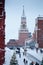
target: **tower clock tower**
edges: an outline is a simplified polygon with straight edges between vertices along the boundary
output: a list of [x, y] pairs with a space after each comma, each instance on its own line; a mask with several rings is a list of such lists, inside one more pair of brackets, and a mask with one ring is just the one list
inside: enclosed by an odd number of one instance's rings
[[27, 27], [26, 18], [24, 10], [24, 5], [23, 8], [23, 13], [21, 19], [21, 26], [19, 32], [19, 40], [21, 41], [21, 45], [24, 45], [25, 44], [25, 40], [29, 38], [29, 33]]
[[5, 0], [0, 0], [0, 65], [4, 65], [3, 64], [5, 60]]

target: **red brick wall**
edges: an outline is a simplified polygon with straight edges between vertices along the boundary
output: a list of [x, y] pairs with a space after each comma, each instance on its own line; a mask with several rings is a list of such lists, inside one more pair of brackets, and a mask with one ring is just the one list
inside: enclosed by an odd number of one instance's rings
[[38, 37], [37, 35], [38, 39], [39, 47], [43, 48], [43, 20], [38, 20], [38, 29], [41, 29], [39, 30], [38, 31]]
[[1, 49], [5, 49], [5, 9], [4, 11], [5, 7], [4, 8], [5, 4], [5, 0], [0, 0], [0, 61], [0, 65], [3, 65], [5, 58], [4, 57], [5, 55], [5, 51], [1, 50]]
[[[39, 48], [43, 48], [43, 17], [37, 17], [35, 28], [37, 26], [38, 27], [37, 30], [38, 28], [37, 33], [37, 43], [39, 44]], [[36, 42], [36, 30], [33, 35], [33, 38]]]

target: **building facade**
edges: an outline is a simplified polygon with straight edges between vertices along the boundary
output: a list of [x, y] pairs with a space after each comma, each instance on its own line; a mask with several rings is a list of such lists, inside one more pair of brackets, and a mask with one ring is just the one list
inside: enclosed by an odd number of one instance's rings
[[0, 0], [0, 65], [4, 65], [3, 64], [5, 60], [5, 0]]
[[39, 46], [39, 48], [43, 48], [43, 17], [37, 17], [36, 20], [35, 29], [34, 38], [37, 42]]

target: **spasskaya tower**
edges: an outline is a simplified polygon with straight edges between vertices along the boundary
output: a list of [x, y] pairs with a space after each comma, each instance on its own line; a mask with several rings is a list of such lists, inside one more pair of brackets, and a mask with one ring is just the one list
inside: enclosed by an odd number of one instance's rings
[[21, 41], [21, 45], [24, 45], [25, 44], [25, 40], [29, 38], [29, 32], [27, 28], [26, 15], [25, 17], [24, 5], [23, 8], [23, 13], [21, 19], [21, 24], [19, 32], [19, 40]]

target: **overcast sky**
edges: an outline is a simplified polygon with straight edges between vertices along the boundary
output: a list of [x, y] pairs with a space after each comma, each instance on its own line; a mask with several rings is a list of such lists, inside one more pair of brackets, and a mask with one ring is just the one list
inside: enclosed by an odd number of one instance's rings
[[39, 15], [43, 16], [43, 0], [5, 0], [5, 8], [6, 14], [6, 18], [5, 22], [6, 26], [5, 31], [6, 29], [6, 42], [8, 42], [10, 38], [11, 39], [18, 39], [18, 35], [20, 27], [21, 22], [21, 18], [23, 9], [23, 4], [24, 6], [25, 11], [25, 15], [27, 19], [26, 23], [27, 21], [27, 25], [29, 32], [33, 33], [34, 31], [35, 24], [35, 20]]

